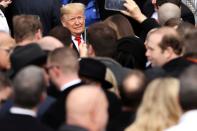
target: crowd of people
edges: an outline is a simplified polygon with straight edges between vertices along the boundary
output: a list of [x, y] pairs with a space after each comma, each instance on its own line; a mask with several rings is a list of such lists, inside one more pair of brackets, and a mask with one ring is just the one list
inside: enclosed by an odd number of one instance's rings
[[140, 2], [136, 0], [126, 0], [123, 4], [125, 9], [120, 11], [112, 11], [104, 8], [105, 1], [103, 0], [30, 0], [0, 0], [0, 131], [7, 131], [25, 130], [30, 131], [187, 131], [197, 131], [197, 126], [195, 123], [197, 119], [197, 76], [197, 30], [195, 24], [195, 13], [190, 7], [180, 0], [141, 0]]

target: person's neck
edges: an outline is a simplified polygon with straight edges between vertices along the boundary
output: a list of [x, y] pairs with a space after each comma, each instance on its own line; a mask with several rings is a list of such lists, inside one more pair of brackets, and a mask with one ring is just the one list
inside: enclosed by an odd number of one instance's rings
[[61, 91], [61, 86], [62, 88], [65, 84], [75, 80], [80, 79], [77, 74], [70, 74], [62, 76], [59, 80], [59, 82], [58, 86]]
[[19, 41], [17, 45], [21, 46], [25, 46], [31, 43], [36, 42], [36, 40], [34, 39], [28, 39], [24, 40], [20, 42]]

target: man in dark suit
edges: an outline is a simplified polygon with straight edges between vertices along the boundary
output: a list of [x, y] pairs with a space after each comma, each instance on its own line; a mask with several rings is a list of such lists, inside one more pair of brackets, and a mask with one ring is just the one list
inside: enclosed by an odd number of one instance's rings
[[147, 17], [155, 17], [153, 16], [155, 12], [156, 15], [157, 13], [157, 8], [158, 8], [163, 4], [169, 2], [175, 4], [180, 7], [181, 11], [181, 17], [183, 20], [188, 22], [194, 25], [195, 25], [195, 21], [194, 16], [190, 9], [184, 4], [180, 1], [182, 0], [147, 0], [147, 2], [145, 3], [143, 8], [142, 11]]
[[46, 127], [35, 118], [36, 116], [37, 107], [41, 100], [43, 99], [45, 91], [46, 83], [44, 74], [44, 70], [38, 67], [34, 66], [29, 66], [20, 71], [16, 76], [14, 80], [14, 105], [6, 115], [1, 117], [0, 120], [0, 130], [3, 131], [14, 131], [18, 130], [23, 131], [50, 131], [52, 130]]
[[65, 106], [65, 100], [70, 92], [72, 90], [80, 85], [82, 85], [82, 83], [78, 76], [79, 63], [78, 62], [78, 57], [76, 53], [76, 52], [69, 48], [58, 48], [60, 49], [56, 49], [49, 54], [48, 58], [47, 65], [46, 69], [48, 70], [49, 76], [51, 80], [56, 86], [60, 92], [59, 96], [56, 101], [52, 104], [43, 116], [42, 121], [46, 124], [55, 129], [59, 128], [59, 127], [65, 120], [65, 109], [64, 104]]
[[[79, 48], [81, 43], [85, 42], [82, 35], [85, 29], [85, 13], [84, 15], [85, 9], [85, 5], [84, 5], [81, 3], [70, 3], [68, 4], [67, 4], [61, 8], [61, 21], [64, 27], [68, 28], [70, 31], [72, 35], [71, 37], [72, 39], [72, 45], [71, 45], [73, 49], [74, 49], [78, 52], [79, 52]], [[84, 35], [86, 35], [85, 33]]]
[[59, 0], [12, 0], [12, 4], [7, 8], [8, 21], [11, 25], [13, 16], [23, 14], [28, 14], [35, 15], [39, 16], [43, 26], [43, 34], [46, 35], [48, 34], [49, 30], [56, 26], [57, 25], [61, 24], [60, 19], [60, 5], [58, 1]]

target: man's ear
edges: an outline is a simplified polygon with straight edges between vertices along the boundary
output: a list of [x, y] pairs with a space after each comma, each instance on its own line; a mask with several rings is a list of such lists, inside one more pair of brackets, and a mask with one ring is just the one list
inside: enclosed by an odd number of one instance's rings
[[42, 37], [42, 30], [40, 29], [39, 28], [35, 35], [36, 40], [40, 40]]
[[164, 52], [165, 57], [169, 59], [174, 55], [174, 51], [171, 47], [167, 47]]
[[67, 27], [67, 25], [65, 20], [62, 16], [61, 20], [61, 24], [62, 22], [63, 27]]

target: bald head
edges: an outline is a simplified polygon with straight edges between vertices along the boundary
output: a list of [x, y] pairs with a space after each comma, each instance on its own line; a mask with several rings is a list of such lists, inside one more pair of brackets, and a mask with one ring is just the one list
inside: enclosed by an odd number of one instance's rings
[[38, 42], [38, 43], [42, 49], [48, 51], [52, 51], [57, 48], [60, 48], [64, 46], [63, 43], [54, 37], [50, 36], [48, 36], [41, 38]]
[[108, 116], [107, 113], [108, 106], [107, 101], [107, 100], [104, 93], [100, 88], [93, 86], [89, 86], [85, 85], [87, 86], [82, 86], [73, 90], [69, 95], [68, 95], [66, 104], [67, 118], [67, 122], [68, 124], [77, 125], [88, 129], [91, 130], [99, 131], [104, 129], [106, 125]]
[[180, 18], [181, 16], [181, 9], [176, 5], [172, 3], [167, 3], [163, 4], [160, 8], [159, 6], [158, 14], [158, 18], [160, 25], [164, 25], [166, 21], [167, 21], [172, 18]]

